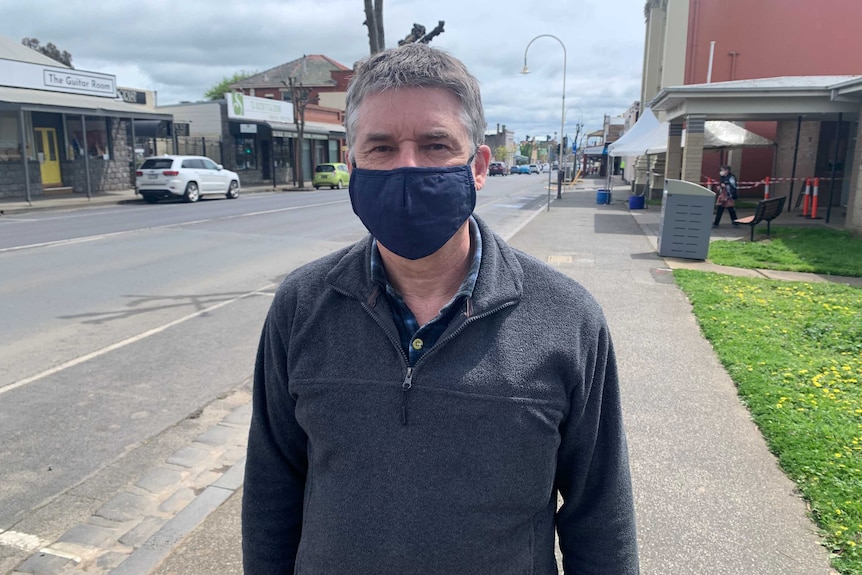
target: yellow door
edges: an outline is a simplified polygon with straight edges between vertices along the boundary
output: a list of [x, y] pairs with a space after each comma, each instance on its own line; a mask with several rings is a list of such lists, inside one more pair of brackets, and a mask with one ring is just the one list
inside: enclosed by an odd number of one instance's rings
[[62, 182], [58, 152], [56, 130], [53, 128], [38, 128], [34, 128], [37, 157], [40, 163], [42, 183], [44, 185], [60, 185]]

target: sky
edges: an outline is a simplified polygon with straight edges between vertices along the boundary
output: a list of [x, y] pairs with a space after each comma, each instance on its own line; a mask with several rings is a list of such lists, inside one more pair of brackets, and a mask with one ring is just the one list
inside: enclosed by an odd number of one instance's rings
[[[17, 41], [30, 36], [72, 53], [74, 68], [116, 75], [118, 86], [155, 90], [159, 105], [202, 100], [207, 89], [238, 71], [262, 71], [308, 54], [323, 54], [349, 67], [370, 53], [363, 0], [255, 0], [240, 2], [224, 0], [0, 0], [0, 34]], [[580, 134], [600, 129], [604, 115], [620, 115], [639, 97], [645, 32], [642, 0], [564, 0], [534, 4], [528, 0], [383, 0], [383, 16], [386, 47], [393, 47], [419, 22], [429, 31], [443, 19], [445, 32], [433, 39], [430, 45], [444, 49], [464, 62], [480, 83], [489, 131], [504, 123], [517, 140], [537, 136], [541, 139], [560, 130], [565, 62], [566, 133], [572, 138], [580, 121], [585, 127]], [[521, 74], [528, 43], [527, 62], [530, 74]], [[535, 38], [546, 33], [558, 37]]]

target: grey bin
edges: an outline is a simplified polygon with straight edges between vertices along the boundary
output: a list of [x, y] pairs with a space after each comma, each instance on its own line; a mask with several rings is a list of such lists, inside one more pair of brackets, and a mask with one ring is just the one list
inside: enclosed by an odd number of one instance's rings
[[658, 238], [658, 252], [660, 256], [702, 260], [707, 259], [715, 196], [713, 192], [697, 184], [681, 180], [667, 179], [664, 187]]

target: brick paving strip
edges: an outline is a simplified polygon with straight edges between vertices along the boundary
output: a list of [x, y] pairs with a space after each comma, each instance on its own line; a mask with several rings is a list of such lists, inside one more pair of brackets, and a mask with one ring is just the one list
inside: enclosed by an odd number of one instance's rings
[[[138, 575], [149, 572], [161, 562], [179, 542], [242, 485], [245, 461], [245, 448], [251, 411], [250, 401], [244, 401], [187, 445], [176, 450], [164, 461], [149, 469], [134, 483], [121, 490], [101, 506], [84, 522], [70, 528], [52, 543], [42, 546], [18, 565], [11, 575], [78, 575], [91, 574]], [[36, 537], [21, 535], [21, 545], [37, 546], [42, 542]]]

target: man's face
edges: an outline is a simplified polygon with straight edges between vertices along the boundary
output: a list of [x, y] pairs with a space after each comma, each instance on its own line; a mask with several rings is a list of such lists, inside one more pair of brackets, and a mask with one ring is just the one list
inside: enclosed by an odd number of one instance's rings
[[721, 176], [725, 176], [727, 175], [727, 171], [723, 169], [721, 169], [719, 173]]
[[[358, 111], [354, 149], [354, 157], [357, 168], [376, 170], [388, 170], [403, 167], [439, 167], [465, 165], [469, 159], [473, 147], [461, 118], [461, 107], [458, 98], [447, 90], [440, 88], [405, 88], [370, 95], [363, 99]], [[476, 189], [483, 187], [491, 150], [486, 146], [481, 146], [477, 151], [473, 166]]]

